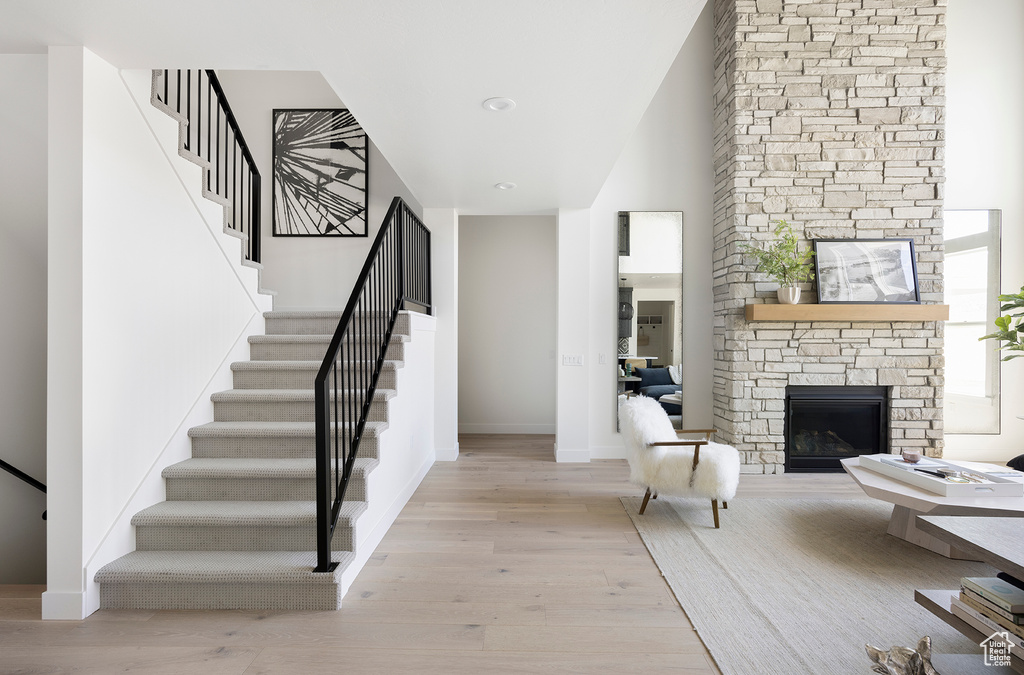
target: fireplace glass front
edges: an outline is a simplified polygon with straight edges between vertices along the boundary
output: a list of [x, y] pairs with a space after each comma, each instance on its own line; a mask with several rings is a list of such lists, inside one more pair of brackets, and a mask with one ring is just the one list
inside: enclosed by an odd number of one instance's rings
[[786, 452], [785, 465], [786, 471], [801, 472], [827, 472], [843, 471], [839, 460], [864, 454], [888, 452], [888, 396], [886, 387], [861, 387], [789, 386], [786, 391]]

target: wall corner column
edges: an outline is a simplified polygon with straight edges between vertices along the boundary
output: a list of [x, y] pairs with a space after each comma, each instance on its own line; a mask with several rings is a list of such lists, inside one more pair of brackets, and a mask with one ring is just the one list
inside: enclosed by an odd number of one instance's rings
[[435, 340], [435, 421], [434, 440], [436, 461], [455, 461], [459, 456], [458, 429], [458, 256], [458, 214], [456, 210], [443, 208], [424, 208], [422, 221], [431, 232], [432, 311], [437, 321]]
[[556, 421], [555, 459], [559, 462], [589, 462], [591, 453], [589, 439], [589, 397], [590, 369], [587, 360], [590, 350], [589, 320], [590, 308], [590, 209], [559, 209], [557, 216], [557, 278]]
[[47, 371], [47, 588], [42, 597], [43, 619], [79, 620], [90, 614], [86, 594], [84, 537], [83, 394], [83, 325], [84, 97], [84, 73], [86, 50], [82, 47], [50, 47], [48, 54], [48, 112]]

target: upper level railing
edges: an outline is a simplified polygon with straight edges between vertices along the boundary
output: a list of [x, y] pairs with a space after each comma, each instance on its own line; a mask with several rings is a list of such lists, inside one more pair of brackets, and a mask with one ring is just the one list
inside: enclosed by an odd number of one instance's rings
[[226, 227], [247, 236], [245, 259], [254, 262], [260, 262], [260, 175], [214, 71], [210, 70], [155, 70], [154, 99], [185, 122], [180, 142], [183, 150], [205, 166], [204, 194], [226, 207]]
[[[8, 463], [0, 459], [0, 469], [4, 470], [46, 494], [46, 486], [41, 482]], [[46, 512], [44, 511], [41, 518], [46, 519]]]
[[399, 197], [395, 197], [368, 255], [315, 380], [317, 516], [317, 572], [330, 572], [338, 565], [331, 560], [331, 541], [368, 417], [387, 350], [399, 312], [409, 302], [431, 311], [430, 232]]

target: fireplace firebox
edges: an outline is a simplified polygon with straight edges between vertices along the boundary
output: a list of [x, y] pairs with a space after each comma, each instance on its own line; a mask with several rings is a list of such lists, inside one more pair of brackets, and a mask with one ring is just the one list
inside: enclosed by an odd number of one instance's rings
[[887, 387], [853, 386], [787, 386], [786, 391], [785, 422], [785, 468], [787, 472], [842, 472], [841, 459], [862, 455], [888, 452], [888, 434], [889, 400]]

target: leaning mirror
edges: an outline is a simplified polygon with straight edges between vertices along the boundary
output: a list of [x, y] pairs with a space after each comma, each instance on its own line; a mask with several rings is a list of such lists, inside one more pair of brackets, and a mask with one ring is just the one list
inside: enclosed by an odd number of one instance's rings
[[682, 371], [682, 212], [631, 211], [619, 213], [617, 270], [618, 292], [616, 312], [618, 347], [618, 376], [617, 401], [640, 394], [659, 400], [677, 427], [681, 427], [682, 393], [681, 379]]

